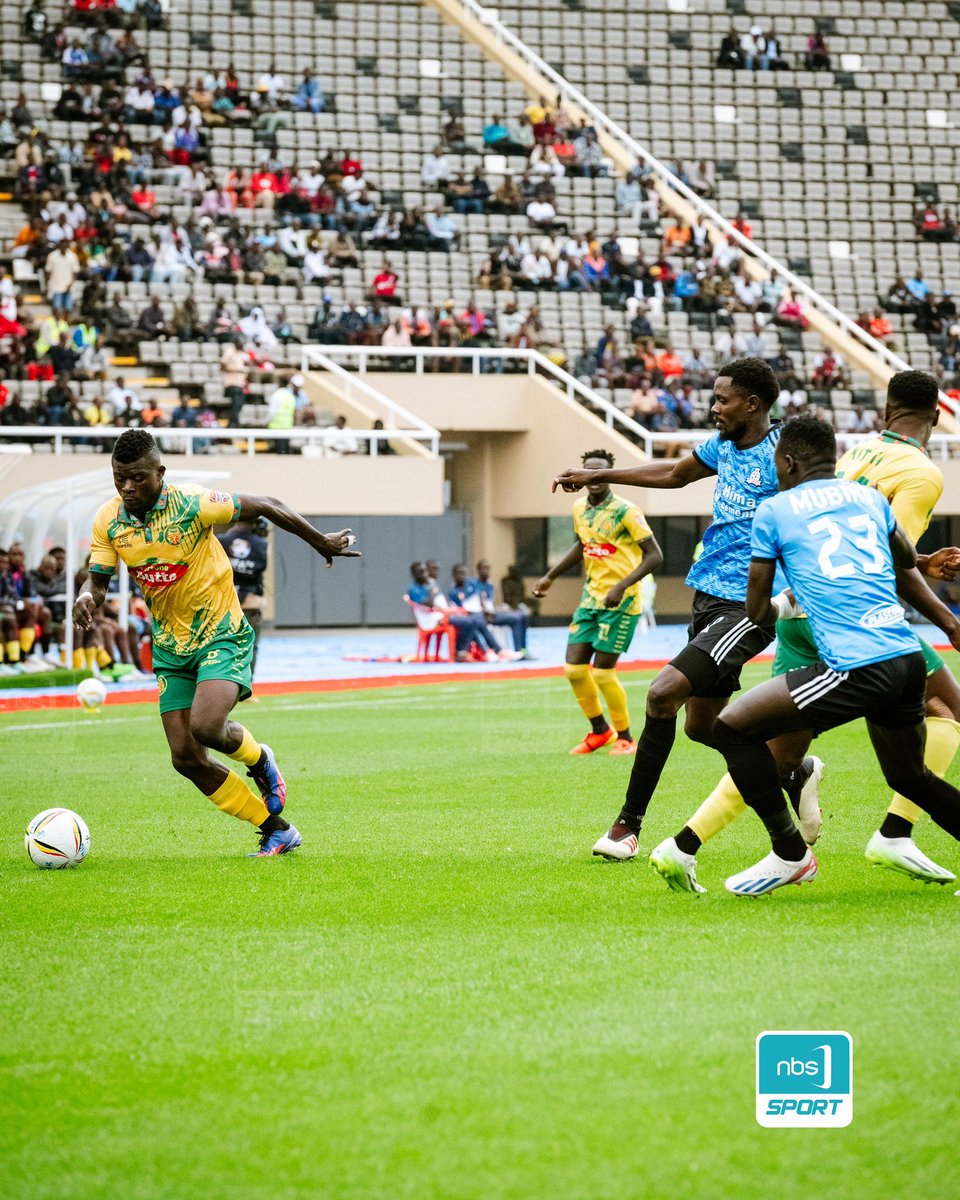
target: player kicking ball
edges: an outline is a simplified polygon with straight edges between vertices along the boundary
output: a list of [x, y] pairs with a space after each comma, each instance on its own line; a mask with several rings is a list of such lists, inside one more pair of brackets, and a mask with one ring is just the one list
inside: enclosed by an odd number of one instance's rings
[[[282, 817], [287, 789], [270, 747], [258, 743], [244, 726], [229, 719], [234, 705], [250, 696], [254, 633], [240, 609], [229, 560], [212, 532], [213, 526], [264, 518], [306, 541], [332, 565], [333, 556], [360, 557], [348, 530], [324, 535], [276, 499], [222, 493], [166, 483], [157, 443], [146, 430], [130, 429], [118, 437], [111, 462], [118, 497], [101, 506], [94, 521], [88, 577], [74, 603], [73, 618], [81, 632], [91, 625], [94, 613], [105, 601], [109, 579], [121, 557], [143, 594], [152, 616], [153, 664], [157, 677], [160, 713], [175, 770], [187, 778], [222, 811], [256, 827], [261, 845], [252, 857], [284, 855], [302, 844], [299, 832]], [[258, 791], [252, 791], [241, 776], [207, 754], [214, 749], [246, 767]]]
[[954, 838], [960, 839], [960, 792], [931, 772], [924, 762], [926, 665], [919, 641], [905, 619], [897, 591], [947, 632], [954, 646], [960, 646], [960, 624], [936, 601], [916, 572], [915, 547], [900, 529], [888, 503], [875, 489], [835, 478], [836, 440], [831, 426], [808, 415], [786, 422], [774, 457], [781, 493], [760, 503], [752, 528], [752, 551], [746, 607], [749, 620], [763, 627], [779, 615], [771, 597], [778, 564], [808, 620], [822, 659], [812, 666], [791, 670], [753, 689], [723, 711], [714, 725], [714, 740], [743, 799], [760, 817], [771, 839], [772, 851], [755, 865], [727, 879], [726, 890], [738, 895], [760, 896], [790, 883], [803, 884], [817, 876], [817, 862], [793, 820], [782, 790], [779, 770], [766, 742], [779, 734], [811, 730], [818, 734], [864, 716], [875, 753], [888, 785], [926, 812]]
[[[615, 671], [620, 656], [628, 649], [638, 622], [640, 610], [639, 582], [662, 564], [662, 553], [639, 507], [614, 494], [607, 483], [594, 480], [586, 486], [586, 496], [575, 501], [573, 513], [577, 541], [564, 557], [540, 579], [533, 589], [534, 596], [544, 597], [555, 579], [583, 561], [585, 568], [585, 581], [580, 603], [573, 616], [566, 653], [565, 672], [575, 696], [592, 729], [569, 753], [584, 756], [609, 745], [611, 755], [632, 755], [637, 749], [630, 733], [627, 695]], [[584, 470], [608, 470], [614, 466], [614, 455], [600, 448], [582, 455]], [[600, 694], [606, 699], [611, 724], [603, 716]]]

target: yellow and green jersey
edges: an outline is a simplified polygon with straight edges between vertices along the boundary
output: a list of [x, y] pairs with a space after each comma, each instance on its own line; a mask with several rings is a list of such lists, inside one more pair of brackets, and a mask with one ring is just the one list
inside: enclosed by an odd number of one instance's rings
[[[642, 544], [653, 536], [640, 509], [635, 505], [611, 493], [600, 505], [592, 506], [587, 496], [579, 497], [574, 506], [573, 515], [575, 534], [582, 544], [586, 578], [580, 603], [582, 608], [604, 608], [604, 598], [612, 586], [627, 577], [639, 564], [643, 555]], [[626, 591], [619, 611], [632, 616], [641, 612], [639, 584], [635, 584]]]
[[169, 653], [190, 656], [213, 638], [238, 631], [244, 618], [233, 584], [233, 572], [226, 553], [211, 532], [213, 525], [233, 523], [239, 512], [239, 497], [190, 485], [179, 487], [164, 483], [158, 500], [141, 521], [127, 512], [119, 495], [101, 507], [95, 518], [91, 541], [90, 572], [110, 576], [122, 557], [151, 611], [154, 644]]
[[928, 526], [934, 509], [943, 491], [943, 477], [941, 471], [931, 462], [921, 443], [886, 429], [878, 435], [857, 444], [841, 457], [836, 466], [836, 476], [875, 488], [887, 499], [900, 526], [913, 543], [917, 543]]

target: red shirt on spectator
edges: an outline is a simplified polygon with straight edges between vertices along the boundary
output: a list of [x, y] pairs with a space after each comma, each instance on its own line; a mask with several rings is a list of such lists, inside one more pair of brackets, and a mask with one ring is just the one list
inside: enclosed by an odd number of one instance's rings
[[682, 376], [683, 372], [683, 366], [681, 360], [674, 354], [665, 351], [657, 357], [656, 362], [657, 366], [665, 379]]
[[278, 192], [278, 180], [276, 175], [268, 171], [254, 173], [251, 180], [251, 186], [254, 193], [259, 193], [267, 191]]
[[372, 289], [376, 296], [384, 298], [393, 298], [396, 294], [396, 288], [398, 280], [398, 275], [390, 270], [383, 270], [374, 277]]
[[741, 217], [737, 217], [731, 222], [732, 226], [746, 238], [752, 241], [752, 227], [746, 219]]
[[346, 176], [358, 176], [362, 175], [362, 164], [359, 160], [346, 158], [340, 164], [341, 175]]

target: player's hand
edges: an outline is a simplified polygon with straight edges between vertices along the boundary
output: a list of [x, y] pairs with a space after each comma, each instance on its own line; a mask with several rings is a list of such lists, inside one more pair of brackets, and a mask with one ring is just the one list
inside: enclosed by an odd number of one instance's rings
[[544, 576], [535, 584], [532, 590], [533, 597], [542, 598], [548, 592], [552, 585], [553, 580], [549, 576]]
[[76, 599], [72, 612], [73, 620], [78, 630], [83, 632], [90, 628], [93, 622], [94, 613], [96, 609], [96, 604], [93, 596], [88, 593], [83, 593]]
[[625, 590], [621, 584], [616, 584], [610, 588], [604, 599], [604, 607], [611, 609], [615, 609], [619, 607], [623, 599]]
[[332, 558], [337, 557], [362, 557], [361, 552], [351, 548], [357, 540], [348, 528], [335, 533], [319, 534], [316, 549], [325, 559], [328, 567], [332, 567]]
[[919, 556], [918, 567], [925, 576], [950, 582], [955, 581], [960, 573], [960, 548], [954, 547], [947, 547], [937, 551], [927, 557]]
[[579, 490], [588, 483], [595, 472], [581, 469], [566, 469], [557, 475], [552, 484], [551, 490], [555, 493], [559, 486], [565, 492], [573, 493]]

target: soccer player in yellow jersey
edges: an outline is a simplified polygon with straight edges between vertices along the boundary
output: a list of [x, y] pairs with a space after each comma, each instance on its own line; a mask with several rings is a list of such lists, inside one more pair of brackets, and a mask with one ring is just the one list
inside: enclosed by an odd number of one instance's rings
[[[166, 483], [157, 444], [147, 430], [130, 429], [120, 435], [113, 451], [112, 468], [118, 496], [101, 507], [94, 521], [88, 577], [77, 598], [72, 616], [81, 632], [90, 627], [95, 610], [104, 603], [110, 577], [122, 557], [152, 613], [153, 663], [158, 681], [160, 714], [175, 769], [187, 778], [223, 812], [256, 826], [261, 841], [256, 856], [284, 854], [302, 844], [299, 832], [281, 817], [287, 790], [270, 747], [257, 743], [248, 730], [229, 716], [235, 704], [251, 695], [251, 658], [255, 639], [233, 589], [231, 564], [211, 528], [263, 517], [307, 542], [331, 564], [334, 556], [358, 557], [349, 530], [322, 535], [303, 518], [275, 499], [231, 494]], [[241, 776], [207, 754], [211, 748], [244, 765], [259, 791], [253, 792]]]
[[[532, 594], [543, 597], [555, 579], [582, 561], [585, 567], [585, 581], [581, 599], [570, 626], [565, 672], [579, 705], [592, 726], [590, 732], [569, 752], [574, 755], [590, 754], [613, 741], [609, 754], [624, 755], [635, 753], [636, 745], [630, 733], [627, 696], [614, 670], [621, 654], [628, 649], [640, 614], [639, 582], [663, 563], [661, 551], [639, 507], [613, 494], [606, 483], [587, 484], [586, 495], [574, 504], [574, 525], [577, 541], [568, 553], [536, 583]], [[610, 452], [600, 449], [587, 452], [581, 461], [586, 469], [612, 468], [615, 459]], [[600, 694], [606, 701], [611, 724], [603, 717]]]
[[[939, 416], [938, 389], [934, 377], [917, 370], [895, 374], [888, 383], [884, 431], [855, 445], [837, 462], [837, 476], [876, 488], [889, 502], [899, 526], [915, 545], [926, 529], [943, 489], [942, 473], [926, 454], [926, 445]], [[652, 852], [650, 862], [673, 890], [703, 891], [695, 876], [695, 855], [701, 844], [718, 833], [744, 810], [744, 803], [728, 774], [675, 838], [668, 838]], [[920, 638], [927, 665], [927, 729], [925, 762], [933, 773], [943, 778], [960, 746], [960, 687], [938, 653]], [[924, 855], [912, 840], [912, 827], [921, 811], [903, 796], [896, 795], [880, 828], [871, 838], [865, 854], [869, 861], [926, 882], [950, 883], [956, 876]], [[774, 676], [815, 662], [819, 656], [805, 619], [782, 619], [777, 622], [778, 645], [773, 667]], [[960, 548], [946, 548], [929, 555], [917, 555], [919, 574], [935, 580], [953, 580], [960, 571]], [[812, 845], [819, 833], [819, 813], [814, 800], [813, 812], [803, 810], [805, 789], [796, 803], [805, 840]], [[815, 758], [818, 774], [823, 765]], [[810, 791], [815, 798], [815, 779]]]

